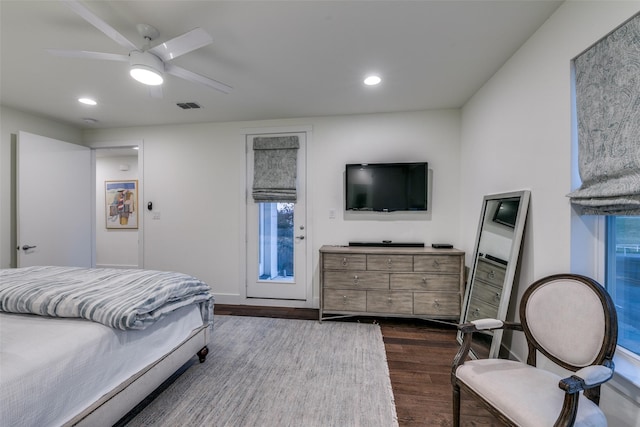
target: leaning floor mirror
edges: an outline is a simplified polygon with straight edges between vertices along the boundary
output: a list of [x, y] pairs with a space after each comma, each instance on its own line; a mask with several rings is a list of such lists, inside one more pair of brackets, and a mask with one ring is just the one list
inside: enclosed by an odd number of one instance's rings
[[[511, 291], [519, 259], [529, 204], [530, 190], [488, 195], [484, 197], [482, 206], [469, 281], [466, 290], [460, 324], [485, 318], [505, 320], [507, 314]], [[502, 330], [474, 332], [471, 351], [473, 357], [494, 358], [498, 356], [502, 338]], [[462, 334], [458, 333], [458, 342], [462, 343]]]

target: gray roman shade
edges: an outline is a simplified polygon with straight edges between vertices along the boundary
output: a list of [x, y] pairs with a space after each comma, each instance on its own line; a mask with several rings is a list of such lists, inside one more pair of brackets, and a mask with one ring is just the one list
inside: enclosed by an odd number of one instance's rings
[[280, 137], [255, 137], [253, 141], [254, 159], [253, 197], [255, 202], [296, 202], [297, 155], [299, 146], [298, 136], [282, 136]]
[[572, 204], [583, 214], [606, 215], [640, 215], [640, 15], [636, 15], [575, 59], [576, 107], [578, 126], [578, 153], [579, 171], [582, 183], [580, 188], [569, 194]]

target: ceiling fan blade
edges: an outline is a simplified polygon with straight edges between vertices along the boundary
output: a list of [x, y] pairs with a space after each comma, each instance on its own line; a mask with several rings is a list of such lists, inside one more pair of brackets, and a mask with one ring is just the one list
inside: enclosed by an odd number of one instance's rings
[[200, 75], [180, 67], [176, 66], [172, 64], [165, 63], [165, 72], [180, 78], [196, 83], [202, 84], [222, 92], [227, 93], [231, 92], [233, 88], [225, 84], [209, 78]]
[[97, 52], [77, 50], [49, 49], [45, 49], [48, 53], [55, 56], [71, 58], [89, 59], [108, 60], [125, 62], [129, 62], [129, 57], [126, 55]]
[[130, 41], [103, 20], [94, 14], [81, 3], [75, 0], [62, 0], [65, 4], [80, 16], [101, 31], [110, 38], [122, 46], [130, 50], [137, 50], [137, 46]]
[[213, 39], [206, 31], [200, 28], [195, 28], [195, 29], [158, 45], [148, 50], [165, 61], [167, 61], [212, 43]]

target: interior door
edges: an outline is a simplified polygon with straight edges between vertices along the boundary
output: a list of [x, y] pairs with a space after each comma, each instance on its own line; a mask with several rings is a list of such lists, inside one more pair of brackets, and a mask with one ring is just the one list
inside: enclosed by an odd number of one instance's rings
[[93, 248], [92, 237], [93, 215], [92, 205], [93, 195], [92, 188], [93, 184], [91, 158], [91, 150], [87, 147], [19, 131], [17, 142], [17, 189], [16, 193], [17, 211], [17, 261], [18, 267], [41, 265], [74, 266], [91, 267], [93, 262]]
[[307, 300], [306, 259], [307, 246], [306, 231], [306, 201], [305, 186], [306, 133], [297, 133], [258, 135], [247, 135], [247, 156], [248, 186], [252, 187], [253, 177], [253, 138], [260, 136], [272, 136], [297, 135], [300, 146], [297, 156], [297, 201], [293, 203], [255, 203], [251, 196], [251, 188], [248, 188], [247, 211], [247, 298], [265, 298], [287, 300]]

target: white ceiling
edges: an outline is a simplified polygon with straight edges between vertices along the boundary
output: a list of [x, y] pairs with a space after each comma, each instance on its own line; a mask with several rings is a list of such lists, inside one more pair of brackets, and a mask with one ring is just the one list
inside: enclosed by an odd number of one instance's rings
[[[563, 2], [542, 0], [340, 1], [84, 1], [85, 6], [134, 43], [144, 44], [135, 27], [139, 23], [151, 24], [161, 32], [155, 43], [165, 41], [200, 26], [212, 36], [213, 43], [175, 59], [175, 64], [234, 87], [229, 95], [166, 75], [162, 99], [149, 97], [147, 88], [129, 77], [127, 63], [54, 57], [44, 50], [48, 48], [85, 50], [124, 54], [129, 53], [59, 1], [0, 0], [0, 100], [3, 105], [66, 122], [80, 128], [99, 128], [143, 125], [254, 120], [452, 108], [461, 107]], [[384, 80], [378, 87], [365, 87], [361, 80], [369, 72], [378, 72]], [[75, 101], [81, 96], [93, 96], [100, 104], [89, 108]], [[194, 101], [203, 107], [199, 110], [181, 110], [175, 103]], [[97, 119], [95, 125], [83, 122], [86, 117]]]

